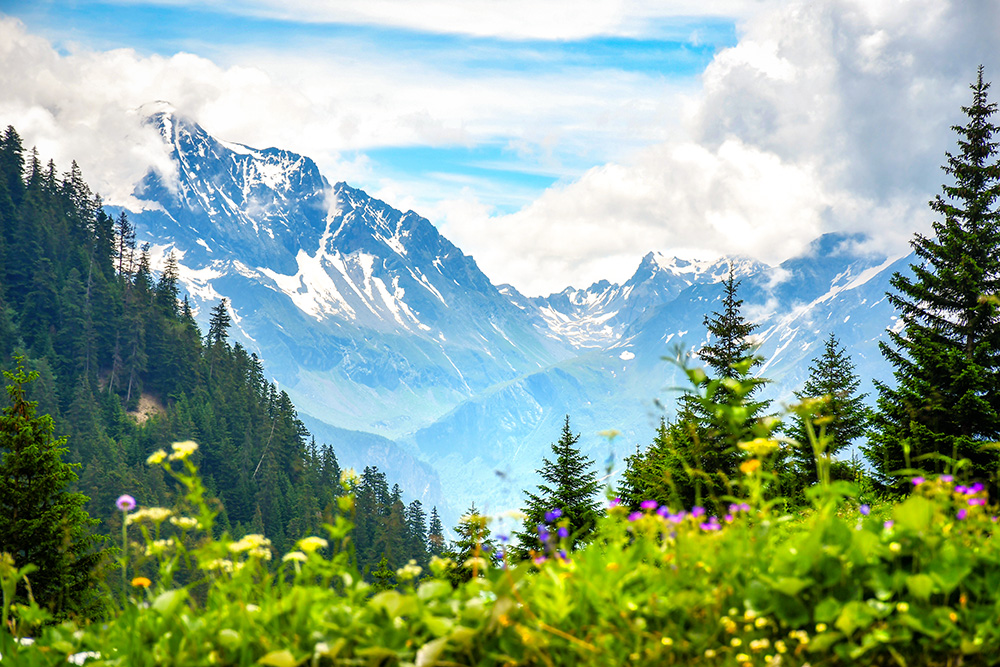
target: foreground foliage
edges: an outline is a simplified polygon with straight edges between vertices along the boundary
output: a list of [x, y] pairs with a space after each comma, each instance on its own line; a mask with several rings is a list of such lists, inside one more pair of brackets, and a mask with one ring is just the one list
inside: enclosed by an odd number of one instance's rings
[[[822, 484], [812, 489], [813, 510], [797, 516], [772, 512], [764, 498], [767, 462], [743, 477], [744, 500], [734, 499], [724, 516], [708, 516], [702, 507], [676, 512], [649, 501], [636, 513], [612, 500], [591, 543], [575, 551], [553, 531], [545, 556], [521, 563], [483, 558], [461, 564], [475, 571], [470, 580], [454, 588], [448, 573], [457, 564], [435, 557], [427, 573], [414, 564], [397, 570], [398, 589], [377, 592], [359, 576], [351, 554], [351, 495], [341, 498], [341, 515], [319, 536], [305, 537], [279, 559], [264, 536], [211, 539], [214, 517], [191, 457], [195, 443], [177, 443], [172, 451], [152, 454], [149, 465], [163, 469], [187, 491], [175, 508], [135, 508], [130, 497], [120, 498], [129, 545], [121, 564], [132, 593], [108, 621], [32, 627], [29, 612], [0, 633], [0, 655], [14, 664], [161, 665], [408, 665], [534, 664], [538, 665], [681, 664], [730, 665], [977, 664], [1000, 652], [996, 591], [1000, 588], [1000, 549], [992, 536], [997, 522], [982, 484], [961, 484], [947, 474], [931, 480], [915, 478], [908, 498], [872, 509], [854, 503], [847, 483]], [[4, 592], [23, 574], [0, 565]], [[29, 633], [36, 639], [28, 646], [14, 639]]]

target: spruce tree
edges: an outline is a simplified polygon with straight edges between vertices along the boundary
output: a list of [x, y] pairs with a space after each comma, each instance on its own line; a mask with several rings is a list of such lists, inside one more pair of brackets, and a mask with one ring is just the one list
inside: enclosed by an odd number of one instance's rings
[[908, 466], [941, 471], [945, 465], [940, 456], [970, 460], [972, 476], [984, 478], [996, 475], [998, 452], [985, 446], [1000, 439], [1000, 312], [994, 295], [1000, 294], [1000, 178], [995, 125], [990, 121], [997, 107], [988, 101], [988, 87], [981, 66], [972, 90], [972, 105], [961, 108], [967, 117], [967, 124], [952, 126], [958, 137], [958, 153], [946, 153], [945, 173], [953, 180], [929, 204], [940, 218], [933, 222], [933, 236], [915, 235], [911, 243], [919, 261], [911, 266], [913, 278], [896, 272], [888, 298], [898, 311], [902, 329], [888, 331], [889, 341], [881, 344], [881, 351], [894, 368], [895, 384], [875, 382], [879, 393], [874, 435], [865, 451], [881, 483], [901, 485], [893, 473]]
[[[77, 481], [76, 466], [66, 463], [61, 458], [67, 451], [65, 438], [53, 439], [53, 420], [47, 415], [35, 416], [36, 404], [25, 398], [26, 385], [38, 377], [36, 372], [26, 373], [19, 357], [16, 372], [3, 372], [10, 383], [6, 388], [11, 403], [0, 416], [0, 550], [12, 554], [17, 568], [32, 563], [39, 569], [29, 579], [35, 601], [61, 615], [72, 613], [93, 614], [101, 603], [96, 591], [100, 578], [99, 567], [106, 554], [101, 548], [102, 540], [91, 534], [90, 528], [99, 522], [88, 515], [84, 508], [89, 498], [67, 489]], [[26, 591], [19, 589], [19, 597]]]
[[538, 533], [538, 526], [552, 523], [545, 518], [556, 510], [561, 514], [559, 518], [567, 523], [573, 545], [586, 538], [593, 529], [599, 516], [597, 494], [599, 486], [592, 459], [583, 455], [577, 445], [580, 436], [572, 433], [568, 414], [565, 419], [560, 439], [552, 445], [554, 460], [543, 458], [543, 467], [537, 471], [545, 481], [537, 486], [537, 493], [526, 492], [527, 504], [523, 511], [526, 516], [523, 531], [516, 534], [519, 542], [518, 554], [525, 558], [531, 550], [539, 551], [543, 548]]
[[454, 561], [456, 565], [447, 575], [455, 587], [462, 582], [471, 580], [475, 576], [483, 576], [486, 567], [475, 559], [482, 559], [486, 565], [492, 562], [496, 549], [487, 524], [487, 518], [481, 515], [473, 502], [460, 519], [454, 530], [456, 538], [444, 555]]
[[795, 463], [797, 477], [810, 483], [817, 482], [815, 455], [802, 417], [808, 417], [814, 428], [814, 433], [818, 436], [822, 427], [828, 439], [824, 453], [832, 458], [847, 449], [851, 443], [865, 434], [869, 417], [869, 411], [865, 404], [866, 394], [858, 394], [860, 380], [856, 374], [850, 357], [832, 332], [825, 342], [823, 354], [813, 360], [809, 370], [809, 377], [802, 389], [794, 394], [797, 399], [819, 398], [822, 402], [810, 402], [803, 405], [812, 406], [807, 414], [802, 414], [796, 419], [792, 435], [801, 445], [792, 452]]
[[440, 557], [444, 554], [445, 548], [445, 542], [443, 532], [443, 525], [435, 505], [433, 506], [429, 521], [427, 536], [427, 549], [430, 556], [435, 556]]

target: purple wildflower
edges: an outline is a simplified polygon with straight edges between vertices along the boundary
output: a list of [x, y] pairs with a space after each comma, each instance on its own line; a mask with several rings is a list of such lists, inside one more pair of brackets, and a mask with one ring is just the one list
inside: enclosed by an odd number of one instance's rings
[[964, 507], [957, 512], [956, 516], [958, 520], [965, 520], [967, 516], [967, 511]]
[[621, 502], [620, 498], [616, 497], [611, 500], [609, 504], [609, 508], [613, 508], [619, 505]]
[[507, 543], [509, 540], [509, 536], [505, 534], [500, 534], [498, 537], [501, 543]]
[[545, 556], [543, 555], [539, 555], [541, 556], [538, 556], [533, 559], [533, 563], [536, 565], [540, 565], [546, 561], [547, 560]]
[[564, 561], [568, 561], [569, 559], [566, 551], [562, 549], [560, 549], [557, 555], [560, 559]]
[[562, 516], [562, 510], [557, 508], [550, 511], [546, 512], [545, 517], [546, 522], [553, 522]]
[[924, 483], [925, 479], [925, 478], [921, 476], [917, 476], [913, 478], [912, 478], [911, 482], [915, 487], [920, 485]]
[[986, 489], [982, 483], [976, 482], [969, 488], [967, 493], [970, 495], [977, 494], [982, 492]]
[[124, 512], [130, 511], [136, 507], [136, 501], [131, 495], [125, 494], [119, 497], [116, 502], [118, 509]]
[[668, 521], [675, 524], [679, 524], [684, 519], [686, 515], [685, 511], [682, 510], [676, 514], [671, 514], [667, 516]]
[[965, 495], [969, 488], [963, 485], [957, 485], [954, 490], [954, 492], [958, 494]]
[[987, 502], [985, 498], [970, 498], [968, 501], [968, 505], [973, 506], [985, 506]]
[[894, 524], [894, 520], [888, 520], [884, 522], [883, 527], [887, 530], [892, 528]]
[[544, 542], [548, 541], [550, 534], [547, 525], [539, 524], [537, 530], [540, 541]]
[[652, 510], [657, 509], [658, 505], [657, 501], [653, 500], [645, 500], [641, 502], [640, 507], [644, 510]]
[[953, 475], [949, 475], [945, 474], [947, 475], [941, 475], [939, 476], [939, 480], [944, 483], [952, 483], [954, 479]]
[[690, 513], [692, 517], [697, 518], [705, 515], [706, 513], [704, 507], [698, 506], [694, 506]]
[[567, 528], [565, 527], [559, 527], [557, 533], [559, 537], [559, 538], [564, 539], [568, 537], [569, 536], [569, 532]]
[[732, 513], [728, 513], [723, 517], [724, 521], [728, 523], [732, 523], [734, 520], [734, 516]]
[[638, 511], [632, 513], [628, 516], [628, 520], [631, 522], [637, 521], [643, 517], [643, 513]]
[[488, 543], [484, 543], [481, 548], [483, 552], [488, 553], [490, 552], [492, 548], [490, 544]]
[[859, 507], [859, 511], [862, 515], [867, 516], [870, 514], [870, 506], [867, 504], [861, 504]]
[[721, 526], [716, 516], [711, 516], [709, 520], [700, 524], [701, 529], [707, 531], [714, 531], [721, 530]]
[[657, 509], [657, 514], [660, 516], [665, 518], [671, 515], [670, 510], [668, 506], [664, 505]]

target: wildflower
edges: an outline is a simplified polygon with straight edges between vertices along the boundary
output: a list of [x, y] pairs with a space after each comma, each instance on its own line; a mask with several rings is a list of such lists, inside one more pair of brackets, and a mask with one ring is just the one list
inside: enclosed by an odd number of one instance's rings
[[421, 567], [417, 565], [415, 559], [410, 559], [408, 563], [403, 567], [397, 570], [397, 575], [400, 581], [405, 581], [419, 577], [422, 571]]
[[539, 555], [533, 559], [533, 563], [537, 566], [538, 565], [540, 565], [546, 561], [548, 559], [543, 555]]
[[145, 552], [145, 556], [155, 556], [163, 553], [173, 546], [173, 542], [171, 540], [163, 539], [158, 539], [147, 545]]
[[307, 553], [313, 553], [321, 548], [326, 548], [328, 545], [328, 541], [323, 538], [315, 536], [311, 536], [300, 539], [296, 545], [303, 551]]
[[896, 606], [896, 610], [901, 613], [906, 613], [909, 611], [909, 607], [908, 603], [904, 602], [899, 602]]
[[621, 499], [617, 497], [614, 497], [609, 503], [609, 509], [612, 508], [616, 507], [621, 504]]
[[156, 507], [150, 507], [141, 509], [132, 514], [128, 515], [126, 519], [126, 526], [147, 519], [157, 525], [172, 515], [171, 509]]
[[890, 530], [892, 529], [894, 525], [894, 521], [892, 520], [888, 520], [883, 523], [883, 528], [886, 530]]
[[341, 471], [340, 482], [342, 486], [355, 486], [359, 480], [357, 473], [353, 468], [348, 468]]
[[83, 665], [88, 659], [99, 659], [102, 657], [100, 653], [93, 651], [83, 651], [85, 652], [80, 652], [70, 655], [66, 658], [67, 662], [74, 665]]
[[282, 562], [294, 561], [301, 562], [305, 562], [309, 559], [304, 552], [298, 551], [293, 551], [285, 554], [282, 558]]
[[227, 559], [216, 559], [200, 565], [201, 569], [210, 570], [216, 570], [224, 572], [232, 572], [234, 568], [233, 562]]
[[758, 628], [762, 628], [768, 624], [768, 619], [764, 617], [759, 617], [755, 620], [754, 625]]
[[173, 451], [168, 458], [170, 460], [184, 460], [190, 457], [198, 448], [197, 442], [189, 441], [178, 442], [172, 443], [171, 447]]
[[925, 482], [925, 478], [921, 476], [917, 476], [912, 478], [911, 482], [915, 487], [919, 486]]
[[741, 654], [737, 654], [735, 658], [738, 662], [743, 663], [748, 662], [750, 661], [750, 657], [749, 655], [744, 653], [739, 653]]
[[669, 647], [673, 645], [673, 640], [669, 637], [665, 636], [660, 639], [662, 645]]
[[705, 515], [706, 513], [704, 507], [698, 506], [694, 506], [691, 511], [690, 514], [693, 518], [697, 518]]
[[716, 531], [721, 530], [721, 526], [716, 516], [711, 516], [708, 521], [700, 524], [700, 528], [705, 531]]
[[644, 516], [642, 512], [637, 511], [632, 513], [628, 516], [628, 519], [631, 523], [640, 519]]
[[902, 547], [900, 543], [898, 542], [893, 542], [889, 544], [889, 550], [894, 553], [898, 553], [901, 551]]
[[167, 457], [167, 453], [163, 449], [159, 449], [148, 457], [146, 461], [147, 465], [157, 465], [163, 462]]
[[186, 517], [170, 517], [169, 522], [174, 525], [183, 530], [187, 530], [195, 528], [199, 526], [199, 522], [196, 518]]
[[946, 475], [940, 475], [938, 480], [944, 483], [949, 483], [949, 484], [953, 482], [954, 478], [952, 475]]
[[446, 557], [432, 556], [429, 563], [431, 570], [435, 575], [439, 576], [449, 569], [453, 568], [455, 564], [453, 560]]
[[775, 648], [778, 652], [780, 654], [787, 652], [787, 646], [783, 640], [777, 640], [775, 643]]
[[645, 500], [640, 503], [640, 507], [644, 510], [655, 510], [658, 506], [657, 501], [649, 499], [651, 500]]
[[815, 629], [817, 633], [822, 633], [826, 631], [828, 626], [824, 623], [819, 623], [815, 625]]
[[538, 537], [541, 542], [547, 542], [550, 536], [549, 530], [547, 525], [543, 524], [538, 524], [537, 529]]
[[741, 646], [742, 642], [741, 638], [735, 637], [731, 639], [730, 643], [732, 647], [737, 647]]
[[545, 517], [546, 522], [552, 523], [562, 516], [562, 510], [558, 508], [554, 509], [546, 512]]
[[867, 504], [861, 504], [859, 507], [859, 511], [862, 515], [867, 516], [870, 514], [870, 506]]
[[963, 508], [959, 510], [958, 511], [956, 515], [956, 516], [958, 520], [965, 520], [967, 516], [967, 509]]
[[778, 447], [778, 442], [772, 439], [762, 438], [756, 438], [748, 442], [740, 442], [738, 445], [739, 448], [750, 453], [756, 457], [764, 457], [774, 452]]
[[985, 506], [987, 502], [985, 498], [970, 498], [968, 501], [968, 505], [973, 506]]
[[123, 494], [116, 501], [116, 505], [120, 511], [126, 512], [130, 511], [136, 507], [136, 501], [131, 495]]
[[271, 546], [270, 540], [258, 534], [248, 534], [238, 541], [228, 545], [230, 551], [234, 553], [249, 552]]
[[712, 649], [706, 649], [704, 653], [705, 658], [710, 659], [714, 658], [716, 655], [716, 651]]
[[131, 584], [134, 587], [148, 588], [152, 584], [151, 580], [146, 577], [139, 576], [132, 579]]
[[741, 472], [747, 475], [751, 475], [760, 468], [761, 464], [758, 459], [754, 458], [754, 459], [745, 460], [740, 464], [740, 468]]
[[569, 531], [565, 526], [561, 526], [557, 532], [558, 536], [562, 539], [566, 539], [569, 535]]

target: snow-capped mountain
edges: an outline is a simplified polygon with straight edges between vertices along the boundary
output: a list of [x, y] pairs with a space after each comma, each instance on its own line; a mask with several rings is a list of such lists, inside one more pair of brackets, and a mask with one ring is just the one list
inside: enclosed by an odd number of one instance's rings
[[[440, 505], [451, 519], [473, 499], [490, 510], [519, 504], [520, 491], [535, 484], [534, 473], [568, 413], [585, 449], [596, 461], [617, 460], [650, 440], [660, 415], [668, 415], [683, 374], [663, 358], [705, 342], [704, 316], [719, 308], [722, 281], [732, 265], [740, 281], [745, 315], [757, 324], [770, 398], [785, 399], [801, 386], [810, 363], [831, 331], [852, 351], [861, 377], [885, 377], [888, 373], [876, 346], [895, 316], [884, 296], [892, 271], [907, 269], [906, 259], [869, 256], [855, 251], [857, 239], [832, 234], [817, 240], [807, 254], [771, 268], [741, 257], [695, 262], [652, 251], [642, 259], [633, 277], [620, 285], [605, 281], [543, 297], [524, 297], [511, 286], [495, 287], [474, 261], [440, 234], [433, 224], [413, 211], [402, 212], [344, 183], [330, 184], [310, 159], [275, 148], [260, 150], [215, 139], [195, 123], [161, 104], [144, 110], [168, 150], [173, 169], [150, 173], [134, 189], [143, 209], [130, 211], [141, 240], [151, 242], [159, 258], [172, 250], [179, 258], [182, 280], [202, 319], [221, 297], [229, 298], [235, 338], [260, 355], [268, 372], [287, 390], [312, 430], [335, 447], [346, 465], [380, 464], [411, 493]], [[623, 435], [612, 443], [595, 433], [613, 427]]]

